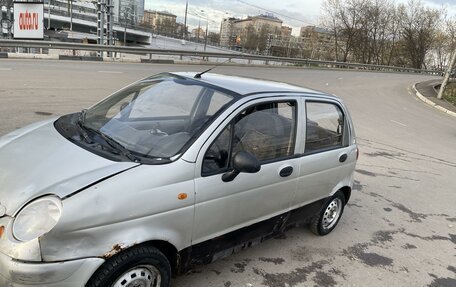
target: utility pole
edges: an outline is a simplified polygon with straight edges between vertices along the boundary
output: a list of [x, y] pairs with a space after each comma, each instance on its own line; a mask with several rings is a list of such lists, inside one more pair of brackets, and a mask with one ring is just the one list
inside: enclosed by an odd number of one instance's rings
[[198, 23], [197, 38], [197, 43], [201, 42], [199, 41], [200, 35], [200, 28], [201, 30], [200, 25], [200, 17]]
[[49, 30], [50, 29], [51, 21], [51, 0], [48, 0], [48, 25], [47, 29]]
[[[107, 38], [107, 45], [110, 46], [114, 45], [113, 32], [113, 21], [114, 23], [113, 16], [113, 11], [114, 5], [113, 0], [106, 0], [106, 12]], [[112, 52], [108, 52], [107, 55], [108, 57], [112, 57]]]
[[448, 66], [448, 68], [444, 76], [444, 78], [439, 90], [437, 97], [438, 99], [442, 99], [443, 95], [444, 92], [448, 83], [450, 75], [452, 71], [453, 67], [455, 67], [456, 57], [456, 49], [455, 49], [452, 54], [450, 62]]
[[73, 0], [70, 0], [70, 9], [69, 7], [70, 11], [70, 31], [74, 30], [73, 29]]
[[123, 11], [124, 11], [123, 15], [124, 19], [124, 46], [126, 46], [126, 43], [127, 39], [126, 41], [127, 29], [127, 15], [129, 15], [129, 7], [125, 7], [124, 5], [123, 9], [124, 7]]
[[204, 51], [205, 53], [206, 51], [207, 46], [208, 34], [208, 23], [207, 21], [205, 36]]
[[[97, 44], [100, 45], [104, 45], [104, 25], [105, 3], [106, 5], [105, 0], [98, 0], [97, 3]], [[103, 57], [103, 52], [99, 50], [98, 55], [99, 57]]]
[[204, 52], [206, 52], [208, 33], [208, 24], [209, 18], [208, 20], [208, 15], [205, 11], [204, 13], [204, 10], [201, 10], [201, 12], [206, 14], [206, 24], [205, 39], [204, 48]]
[[182, 35], [183, 39], [187, 39], [187, 22], [188, 6], [188, 1], [186, 1], [185, 17], [184, 20], [184, 28], [183, 33]]

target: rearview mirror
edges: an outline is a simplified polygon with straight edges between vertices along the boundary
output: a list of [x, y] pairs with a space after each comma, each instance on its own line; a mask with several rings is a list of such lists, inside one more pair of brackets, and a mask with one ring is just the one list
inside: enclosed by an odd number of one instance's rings
[[235, 154], [233, 160], [233, 170], [226, 172], [222, 177], [222, 181], [227, 182], [232, 181], [238, 174], [242, 172], [249, 173], [257, 173], [261, 168], [261, 164], [255, 156], [248, 152], [244, 151], [240, 151]]

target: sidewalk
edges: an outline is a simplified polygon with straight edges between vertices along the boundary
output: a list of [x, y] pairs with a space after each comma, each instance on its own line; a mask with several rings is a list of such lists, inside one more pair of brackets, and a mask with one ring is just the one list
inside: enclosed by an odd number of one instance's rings
[[434, 86], [441, 84], [441, 80], [428, 80], [430, 81], [421, 82], [414, 85], [414, 87], [417, 92], [417, 96], [422, 100], [427, 103], [448, 114], [456, 117], [456, 106], [453, 105], [445, 100], [441, 99], [437, 99], [437, 92], [434, 88]]

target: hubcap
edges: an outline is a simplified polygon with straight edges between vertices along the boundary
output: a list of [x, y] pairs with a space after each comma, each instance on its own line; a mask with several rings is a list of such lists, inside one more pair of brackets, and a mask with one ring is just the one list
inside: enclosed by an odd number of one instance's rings
[[161, 276], [159, 270], [155, 267], [151, 265], [144, 266], [138, 266], [129, 270], [120, 276], [111, 287], [160, 287], [161, 283]]
[[341, 199], [337, 198], [334, 198], [327, 207], [323, 216], [322, 224], [324, 229], [329, 229], [333, 227], [337, 222], [341, 214], [342, 207], [342, 203]]

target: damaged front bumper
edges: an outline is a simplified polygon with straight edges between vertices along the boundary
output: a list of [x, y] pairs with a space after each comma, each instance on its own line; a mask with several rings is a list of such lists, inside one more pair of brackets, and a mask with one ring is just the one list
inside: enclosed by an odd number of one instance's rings
[[65, 287], [83, 287], [100, 265], [104, 263], [104, 260], [99, 258], [90, 258], [68, 261], [50, 263], [42, 262], [25, 262], [16, 260], [0, 252], [0, 286], [5, 287], [24, 287], [28, 286]]

